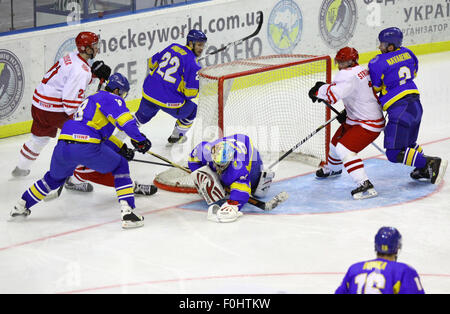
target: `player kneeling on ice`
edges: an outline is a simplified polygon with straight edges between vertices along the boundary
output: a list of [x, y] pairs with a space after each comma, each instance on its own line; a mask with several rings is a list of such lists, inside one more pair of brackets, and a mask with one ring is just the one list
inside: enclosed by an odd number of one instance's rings
[[[131, 142], [138, 152], [145, 153], [151, 148], [151, 143], [137, 128], [136, 121], [132, 116], [126, 106], [123, 98], [128, 90], [124, 90], [120, 87], [116, 87], [111, 91], [101, 91], [87, 98], [79, 107], [72, 120], [68, 120], [63, 127], [56, 146], [53, 151], [50, 168], [43, 178], [34, 183], [28, 190], [23, 193], [21, 198], [10, 213], [11, 217], [22, 216], [27, 216], [31, 213], [30, 208], [46, 197], [53, 190], [58, 189], [80, 164], [84, 165], [101, 173], [107, 173], [111, 172], [114, 176], [114, 183], [121, 208], [122, 222], [122, 228], [131, 228], [143, 226], [144, 218], [134, 213], [135, 203], [132, 181], [130, 175], [128, 160], [117, 152], [117, 147], [111, 136], [116, 126], [131, 137]], [[107, 86], [112, 86], [116, 82], [120, 86], [129, 86], [127, 79], [117, 72], [111, 76]]]
[[313, 102], [320, 101], [326, 102], [330, 105], [342, 100], [346, 109], [338, 116], [338, 120], [341, 124], [331, 141], [327, 164], [316, 172], [316, 178], [327, 178], [342, 174], [342, 164], [358, 186], [351, 193], [354, 199], [363, 199], [377, 196], [377, 193], [366, 175], [363, 162], [357, 154], [376, 139], [384, 127], [385, 123], [380, 106], [373, 92], [368, 70], [357, 64], [359, 56], [357, 50], [348, 46], [338, 51], [335, 60], [340, 71], [335, 76], [331, 85], [320, 81], [309, 91], [309, 95]]
[[[233, 222], [242, 216], [241, 208], [248, 202], [251, 195], [260, 198], [266, 195], [270, 186], [275, 173], [271, 171], [267, 172], [263, 171], [263, 164], [258, 151], [253, 145], [249, 137], [242, 134], [235, 134], [210, 142], [202, 142], [196, 146], [190, 155], [188, 167], [193, 171], [191, 175], [200, 195], [203, 197], [210, 206], [208, 210], [208, 219], [217, 222]], [[229, 190], [229, 197], [227, 201], [220, 206], [215, 203], [225, 199], [226, 194]]]

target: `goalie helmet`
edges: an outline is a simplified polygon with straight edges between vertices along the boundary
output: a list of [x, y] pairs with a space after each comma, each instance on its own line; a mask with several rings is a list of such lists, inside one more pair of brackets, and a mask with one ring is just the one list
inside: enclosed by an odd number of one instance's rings
[[217, 167], [222, 171], [227, 168], [230, 163], [234, 160], [235, 153], [236, 151], [234, 147], [227, 142], [219, 142], [211, 148], [211, 154], [212, 160]]
[[392, 227], [381, 227], [375, 237], [375, 251], [382, 254], [397, 254], [401, 248], [402, 244], [402, 236], [396, 228]]
[[99, 37], [94, 33], [90, 32], [80, 32], [77, 36], [75, 40], [75, 41], [77, 48], [80, 53], [84, 53], [86, 52], [86, 48], [88, 47], [92, 48], [95, 43], [96, 45], [99, 41]]
[[119, 73], [113, 73], [109, 78], [108, 82], [106, 86], [107, 86], [109, 90], [114, 91], [115, 89], [119, 89], [119, 95], [123, 98], [125, 98], [127, 94], [130, 89], [130, 86], [128, 81], [126, 77]]
[[378, 38], [381, 43], [385, 43], [394, 45], [396, 49], [402, 46], [403, 34], [401, 30], [399, 28], [395, 27], [390, 27], [385, 29], [380, 32]]

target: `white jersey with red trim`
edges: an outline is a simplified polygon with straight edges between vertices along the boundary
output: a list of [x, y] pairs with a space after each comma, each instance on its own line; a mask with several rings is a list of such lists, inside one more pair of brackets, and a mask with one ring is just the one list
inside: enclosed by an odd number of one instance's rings
[[32, 104], [42, 110], [54, 112], [65, 112], [68, 116], [77, 111], [78, 107], [82, 103], [86, 89], [92, 78], [91, 68], [85, 60], [76, 52], [73, 52], [68, 55], [60, 59], [46, 74], [34, 92]]
[[326, 101], [332, 105], [342, 99], [347, 113], [347, 118], [346, 123], [352, 125], [360, 125], [364, 128], [376, 132], [380, 132], [384, 129], [385, 121], [382, 112], [382, 108], [373, 90], [368, 70], [358, 65], [353, 67], [344, 69], [339, 71], [334, 78], [332, 84], [328, 84], [322, 85], [318, 91], [317, 97]]

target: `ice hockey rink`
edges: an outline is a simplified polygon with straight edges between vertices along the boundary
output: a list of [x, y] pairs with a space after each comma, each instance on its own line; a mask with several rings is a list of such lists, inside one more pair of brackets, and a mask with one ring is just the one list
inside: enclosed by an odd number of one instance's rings
[[[28, 218], [9, 221], [9, 212], [24, 191], [35, 181], [41, 178], [48, 169], [55, 140], [47, 146], [33, 167], [30, 176], [14, 180], [10, 174], [15, 165], [21, 145], [29, 138], [28, 134], [0, 140], [1, 169], [0, 196], [2, 202], [0, 214], [0, 293], [188, 293], [201, 294], [214, 293], [241, 294], [295, 293], [322, 294], [333, 293], [340, 283], [347, 269], [353, 262], [374, 258], [373, 242], [375, 233], [381, 226], [395, 226], [403, 235], [403, 247], [398, 260], [412, 266], [418, 271], [426, 294], [450, 293], [450, 190], [448, 172], [439, 186], [416, 182], [409, 178], [411, 168], [390, 163], [371, 145], [362, 152], [368, 175], [380, 195], [376, 198], [357, 201], [351, 199], [350, 192], [354, 187], [346, 172], [339, 178], [322, 181], [314, 179], [314, 167], [283, 160], [278, 166], [271, 196], [280, 191], [288, 191], [290, 199], [269, 213], [248, 205], [243, 209], [244, 216], [234, 223], [220, 224], [206, 220], [206, 207], [197, 195], [179, 194], [160, 190], [156, 195], [136, 197], [137, 211], [145, 216], [145, 226], [134, 230], [122, 230], [120, 222], [120, 210], [113, 188], [94, 185], [94, 192], [85, 194], [64, 190], [57, 200], [37, 204]], [[420, 56], [417, 84], [420, 90], [424, 113], [419, 140], [426, 154], [450, 159], [450, 94], [448, 83], [450, 68], [450, 52]], [[162, 112], [143, 131], [153, 143], [152, 152], [175, 158], [164, 145], [173, 127], [174, 120]], [[130, 162], [131, 174], [138, 182], [149, 183], [165, 167]], [[136, 158], [159, 162], [153, 156], [136, 154]], [[382, 147], [382, 135], [375, 142]]]

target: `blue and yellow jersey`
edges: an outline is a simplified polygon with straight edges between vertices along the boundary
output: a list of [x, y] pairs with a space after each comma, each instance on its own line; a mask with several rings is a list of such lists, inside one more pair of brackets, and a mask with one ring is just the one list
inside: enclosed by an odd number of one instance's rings
[[100, 91], [84, 100], [74, 115], [73, 120], [68, 120], [63, 127], [59, 139], [81, 142], [92, 143], [100, 143], [106, 140], [113, 142], [119, 149], [123, 143], [116, 139], [112, 134], [116, 127], [125, 132], [133, 139], [137, 141], [146, 140], [137, 128], [136, 121], [130, 113], [125, 102], [121, 97], [106, 91]]
[[417, 76], [418, 68], [418, 60], [412, 51], [405, 47], [401, 47], [395, 51], [378, 55], [369, 62], [368, 66], [372, 83], [375, 91], [380, 93], [379, 100], [383, 106], [383, 110], [387, 110], [390, 106], [398, 100], [409, 94], [420, 94], [413, 80]]
[[232, 145], [235, 150], [234, 160], [230, 164], [220, 175], [222, 186], [231, 188], [229, 199], [238, 202], [238, 207], [240, 208], [247, 203], [252, 192], [258, 184], [263, 165], [259, 152], [252, 144], [251, 140], [247, 135], [239, 134], [234, 135], [221, 138], [212, 142], [202, 142], [195, 147], [191, 153], [188, 164], [191, 171], [194, 171], [201, 167], [208, 165], [213, 171], [218, 172], [212, 160], [211, 153], [211, 148], [218, 143], [225, 141]]
[[199, 83], [198, 72], [201, 68], [197, 61], [194, 53], [189, 47], [177, 44], [172, 44], [160, 52], [155, 54], [149, 61], [150, 74], [146, 78], [143, 85], [143, 97], [153, 103], [162, 107], [169, 108], [179, 108], [183, 106], [186, 100], [194, 98], [197, 96], [199, 89]]
[[413, 268], [406, 264], [378, 258], [378, 259], [371, 260], [357, 263], [352, 265], [347, 272], [341, 284], [335, 292], [337, 294], [425, 294], [421, 284], [419, 276]]

